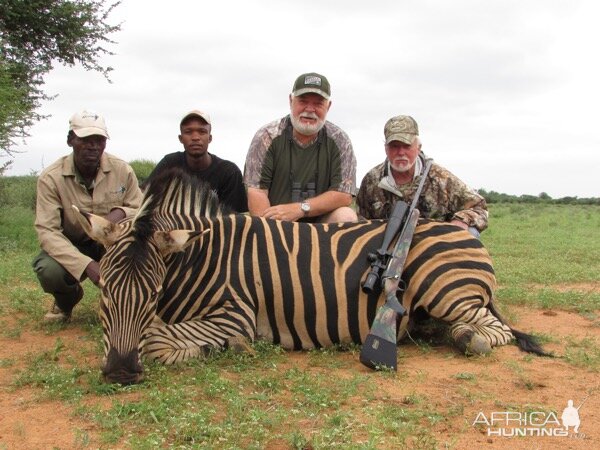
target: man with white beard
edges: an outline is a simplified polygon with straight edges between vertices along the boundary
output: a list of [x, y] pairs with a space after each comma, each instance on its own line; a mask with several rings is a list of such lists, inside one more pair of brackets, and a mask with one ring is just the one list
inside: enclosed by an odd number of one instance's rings
[[[388, 120], [384, 128], [386, 160], [369, 171], [362, 180], [357, 198], [358, 214], [367, 219], [389, 219], [395, 203], [399, 200], [411, 204], [420, 181], [422, 172], [428, 159], [422, 151], [417, 122], [410, 116], [400, 115]], [[433, 163], [427, 175], [417, 207], [421, 217], [449, 222], [468, 230], [476, 236], [488, 226], [488, 213], [485, 199], [448, 170], [437, 164]]]
[[287, 221], [331, 222], [349, 222], [357, 220], [357, 215], [350, 206], [356, 189], [356, 160], [349, 137], [337, 126], [325, 119], [331, 105], [331, 89], [327, 78], [317, 73], [308, 73], [298, 76], [289, 97], [290, 114], [266, 125], [259, 129], [252, 140], [246, 159], [244, 170], [244, 181], [248, 190], [248, 207], [251, 215]]

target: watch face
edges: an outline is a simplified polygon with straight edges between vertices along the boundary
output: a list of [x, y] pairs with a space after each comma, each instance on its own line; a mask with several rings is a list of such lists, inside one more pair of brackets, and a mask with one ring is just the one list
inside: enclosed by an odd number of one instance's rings
[[306, 202], [302, 202], [301, 205], [301, 210], [305, 212], [308, 212], [310, 209], [310, 204], [309, 204]]

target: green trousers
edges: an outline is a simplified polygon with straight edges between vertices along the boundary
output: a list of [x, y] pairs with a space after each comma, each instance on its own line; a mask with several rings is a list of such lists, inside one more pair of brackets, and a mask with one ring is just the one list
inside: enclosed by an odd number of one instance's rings
[[[37, 276], [41, 286], [45, 292], [53, 295], [57, 306], [66, 313], [70, 313], [75, 305], [78, 303], [82, 296], [82, 288], [80, 284], [80, 280], [76, 280], [69, 272], [52, 257], [42, 250], [34, 259], [32, 264], [33, 269]], [[76, 246], [80, 252], [90, 257], [96, 261], [99, 261], [105, 251], [102, 246], [93, 241], [88, 243]], [[85, 273], [81, 281], [86, 278]]]

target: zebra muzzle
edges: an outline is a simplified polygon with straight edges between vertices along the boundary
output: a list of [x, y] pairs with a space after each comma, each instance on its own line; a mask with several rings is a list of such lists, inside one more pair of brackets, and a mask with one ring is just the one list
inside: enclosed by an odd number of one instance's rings
[[125, 355], [121, 355], [113, 348], [111, 348], [106, 358], [106, 363], [102, 370], [103, 377], [106, 382], [113, 383], [118, 383], [124, 385], [136, 384], [143, 380], [143, 367], [140, 361], [138, 350], [132, 350]]

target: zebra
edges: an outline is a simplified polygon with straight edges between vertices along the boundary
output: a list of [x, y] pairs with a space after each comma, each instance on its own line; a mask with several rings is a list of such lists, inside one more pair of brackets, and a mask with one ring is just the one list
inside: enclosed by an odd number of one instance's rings
[[[382, 221], [363, 221], [339, 224], [316, 224], [279, 221], [224, 212], [214, 192], [195, 178], [175, 170], [155, 180], [145, 193], [145, 201], [135, 217], [113, 224], [100, 217], [77, 210], [79, 219], [89, 236], [105, 246], [106, 252], [100, 263], [100, 316], [103, 329], [104, 357], [102, 371], [105, 381], [126, 384], [137, 383], [143, 379], [143, 357], [169, 364], [204, 356], [211, 348], [251, 349], [248, 343], [260, 337], [292, 351], [364, 342], [377, 309], [385, 301], [380, 289], [368, 294], [361, 290], [361, 282], [370, 268], [367, 254], [380, 246], [386, 223]], [[461, 228], [445, 223], [421, 220], [417, 227], [402, 277], [406, 288], [400, 299], [409, 313], [398, 322], [398, 340], [403, 338], [419, 316], [425, 314], [449, 324], [451, 337], [460, 351], [484, 354], [515, 339], [522, 350], [545, 355], [533, 337], [513, 329], [500, 317], [493, 302], [496, 281], [490, 257], [480, 241]]]

